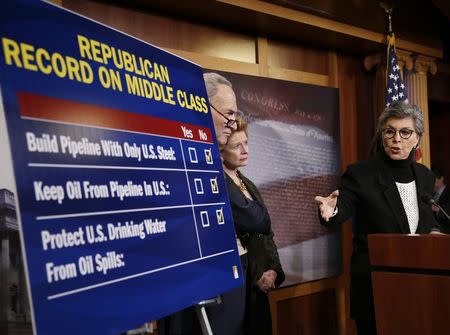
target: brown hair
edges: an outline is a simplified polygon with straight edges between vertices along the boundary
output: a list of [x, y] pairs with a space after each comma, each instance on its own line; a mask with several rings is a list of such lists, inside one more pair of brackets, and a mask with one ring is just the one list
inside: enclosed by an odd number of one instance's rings
[[246, 120], [242, 117], [238, 117], [236, 120], [237, 125], [237, 129], [234, 132], [244, 131], [247, 136], [248, 136], [248, 124]]

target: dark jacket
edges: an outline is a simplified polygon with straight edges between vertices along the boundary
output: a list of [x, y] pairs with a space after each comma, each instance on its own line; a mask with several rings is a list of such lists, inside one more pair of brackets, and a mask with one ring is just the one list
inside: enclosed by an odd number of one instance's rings
[[228, 189], [236, 233], [242, 244], [247, 250], [248, 259], [247, 284], [247, 305], [246, 314], [247, 334], [271, 334], [271, 321], [269, 301], [266, 293], [260, 291], [255, 285], [265, 271], [272, 269], [277, 273], [276, 284], [277, 288], [284, 281], [285, 275], [281, 266], [277, 249], [273, 239], [273, 233], [271, 229], [271, 223], [269, 214], [261, 196], [255, 185], [246, 177], [240, 174], [240, 176], [255, 201], [247, 199], [230, 177], [226, 175]]
[[[439, 198], [437, 202], [440, 207], [449, 215], [450, 215], [450, 189], [448, 185], [446, 185], [445, 188]], [[448, 234], [450, 233], [450, 220], [440, 211], [439, 211], [436, 216], [438, 221], [440, 225], [441, 231]]]
[[[342, 222], [353, 216], [353, 250], [351, 264], [351, 290], [350, 294], [351, 308], [351, 314], [353, 318], [370, 319], [374, 318], [374, 310], [371, 283], [367, 235], [377, 233], [398, 233], [409, 234], [410, 230], [404, 208], [396, 185], [393, 176], [382, 157], [377, 157], [367, 162], [350, 165], [342, 177], [339, 189], [340, 194], [337, 202], [338, 214], [330, 220], [330, 224]], [[430, 206], [421, 200], [424, 194], [433, 194], [434, 176], [426, 167], [413, 161], [412, 168], [416, 184], [419, 212], [419, 221], [416, 233], [421, 234], [429, 233], [434, 228], [439, 229]]]

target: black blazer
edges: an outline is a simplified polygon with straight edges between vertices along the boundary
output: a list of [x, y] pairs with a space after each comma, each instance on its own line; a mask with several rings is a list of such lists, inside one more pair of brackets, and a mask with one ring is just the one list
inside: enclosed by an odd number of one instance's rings
[[254, 201], [247, 199], [230, 177], [226, 174], [227, 184], [236, 232], [242, 243], [247, 248], [248, 266], [246, 281], [246, 334], [272, 335], [272, 328], [270, 308], [268, 297], [266, 293], [260, 291], [255, 285], [265, 271], [272, 269], [277, 273], [275, 284], [277, 288], [285, 279], [285, 275], [281, 265], [276, 245], [273, 239], [273, 235], [270, 217], [261, 195], [257, 188], [251, 181], [241, 174], [239, 174], [247, 189], [252, 196]]
[[[394, 179], [382, 156], [369, 161], [349, 166], [341, 179], [341, 184], [339, 188], [340, 194], [337, 202], [338, 214], [330, 220], [330, 224], [342, 222], [353, 216], [353, 250], [351, 264], [351, 289], [350, 296], [352, 317], [369, 319], [374, 317], [367, 235], [377, 233], [398, 233], [409, 234], [410, 230], [404, 208]], [[425, 166], [414, 162], [412, 166], [416, 184], [419, 212], [419, 221], [416, 233], [421, 234], [429, 233], [433, 229], [439, 229], [430, 206], [421, 200], [422, 196], [433, 194], [434, 176]]]
[[[442, 193], [437, 202], [440, 207], [449, 215], [450, 215], [450, 189], [448, 185], [446, 185], [445, 188]], [[440, 225], [441, 231], [445, 233], [450, 233], [450, 221], [440, 210], [436, 216], [438, 221]]]
[[243, 246], [247, 248], [249, 256], [249, 271], [247, 279], [254, 286], [264, 272], [270, 269], [277, 271], [276, 285], [277, 287], [285, 280], [285, 275], [282, 269], [276, 245], [273, 239], [273, 233], [271, 229], [271, 222], [270, 217], [261, 195], [255, 185], [247, 178], [240, 173], [240, 176], [254, 200], [253, 202], [247, 199], [234, 182], [226, 173], [227, 185], [236, 233]]

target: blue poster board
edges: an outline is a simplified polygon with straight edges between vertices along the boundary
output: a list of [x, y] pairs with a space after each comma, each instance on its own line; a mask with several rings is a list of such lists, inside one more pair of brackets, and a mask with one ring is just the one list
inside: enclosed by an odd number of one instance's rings
[[12, 156], [17, 195], [18, 214], [33, 316], [35, 334], [118, 334], [216, 295], [242, 284], [242, 277], [228, 197], [204, 83], [200, 67], [146, 43], [42, 1], [22, 0], [2, 2], [0, 16], [0, 78], [2, 99]]

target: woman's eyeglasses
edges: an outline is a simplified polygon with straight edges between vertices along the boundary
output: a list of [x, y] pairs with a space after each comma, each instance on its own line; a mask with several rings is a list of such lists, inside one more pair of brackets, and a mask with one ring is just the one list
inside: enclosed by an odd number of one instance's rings
[[233, 129], [237, 128], [236, 127], [237, 121], [232, 119], [230, 119], [227, 117], [222, 113], [215, 107], [211, 104], [209, 105], [218, 113], [223, 117], [225, 118], [227, 122], [226, 123], [226, 127]]
[[407, 128], [403, 128], [399, 130], [393, 129], [395, 128], [385, 128], [382, 132], [384, 137], [387, 139], [391, 139], [396, 136], [397, 131], [402, 139], [409, 139], [415, 131]]

